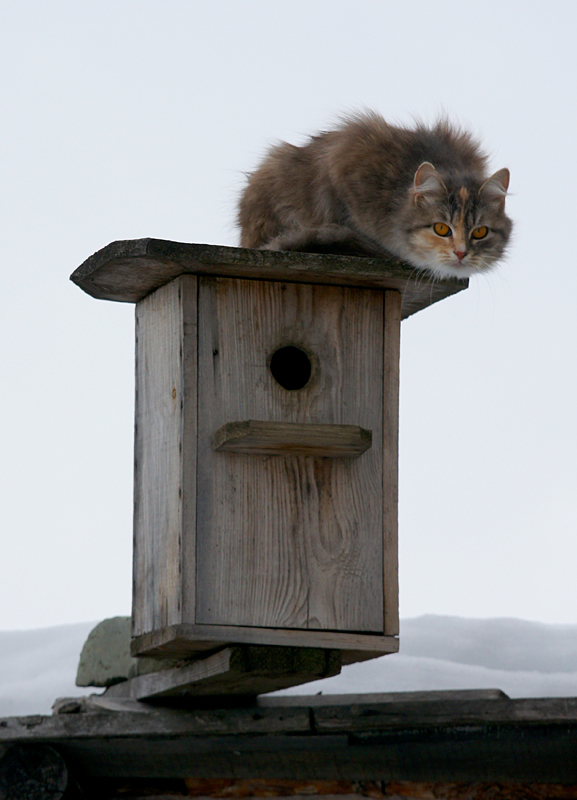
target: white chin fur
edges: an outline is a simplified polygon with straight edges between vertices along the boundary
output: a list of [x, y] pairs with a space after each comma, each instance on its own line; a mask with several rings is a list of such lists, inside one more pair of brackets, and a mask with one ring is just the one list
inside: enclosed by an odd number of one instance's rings
[[449, 278], [466, 279], [472, 275], [477, 271], [472, 266], [459, 264], [453, 265], [431, 261], [422, 261], [419, 259], [408, 259], [415, 267], [428, 272], [437, 278]]
[[443, 278], [447, 277], [464, 279], [470, 277], [475, 271], [472, 267], [468, 266], [434, 265], [426, 265], [422, 268], [429, 271], [437, 277]]

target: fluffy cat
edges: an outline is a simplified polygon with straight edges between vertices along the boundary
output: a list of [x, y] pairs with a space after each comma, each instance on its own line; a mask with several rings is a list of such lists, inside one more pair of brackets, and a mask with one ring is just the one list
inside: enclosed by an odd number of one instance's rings
[[513, 226], [504, 209], [509, 180], [508, 168], [487, 176], [487, 158], [470, 134], [442, 120], [430, 129], [419, 123], [413, 130], [389, 125], [381, 116], [370, 112], [346, 119], [339, 128], [312, 137], [303, 147], [282, 143], [272, 148], [258, 169], [250, 175], [239, 205], [238, 221], [241, 228], [241, 246], [261, 249], [376, 255], [387, 252], [437, 277], [464, 278], [490, 268], [504, 255]]

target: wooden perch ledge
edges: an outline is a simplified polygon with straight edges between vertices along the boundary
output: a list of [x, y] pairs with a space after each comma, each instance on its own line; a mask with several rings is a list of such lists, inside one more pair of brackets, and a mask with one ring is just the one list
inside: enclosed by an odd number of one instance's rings
[[318, 457], [334, 457], [357, 458], [371, 446], [372, 432], [353, 425], [291, 423], [248, 420], [247, 421], [227, 423], [216, 431], [213, 438], [214, 450], [254, 455], [308, 455]]
[[468, 287], [468, 280], [435, 280], [393, 257], [372, 258], [288, 252], [278, 252], [212, 245], [180, 243], [150, 238], [113, 242], [90, 257], [71, 275], [71, 280], [86, 292], [97, 299], [136, 303], [155, 290], [184, 274], [193, 274], [317, 284], [393, 289], [402, 293], [402, 318], [406, 317]]

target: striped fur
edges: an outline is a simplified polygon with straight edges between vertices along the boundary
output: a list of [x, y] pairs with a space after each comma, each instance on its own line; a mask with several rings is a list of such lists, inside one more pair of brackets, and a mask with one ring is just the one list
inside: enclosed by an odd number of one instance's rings
[[[489, 177], [486, 157], [470, 134], [441, 119], [432, 129], [419, 124], [413, 130], [392, 126], [378, 115], [371, 112], [348, 118], [338, 128], [312, 137], [302, 148], [284, 142], [272, 148], [258, 169], [251, 175], [240, 199], [238, 219], [241, 230], [241, 246], [269, 249], [373, 255], [386, 251], [438, 277], [466, 277], [492, 267], [505, 254], [513, 226], [504, 209], [510, 173], [504, 168]], [[445, 223], [451, 229], [448, 236], [438, 236], [434, 230], [435, 223]], [[474, 239], [472, 231], [487, 227], [484, 238]]]

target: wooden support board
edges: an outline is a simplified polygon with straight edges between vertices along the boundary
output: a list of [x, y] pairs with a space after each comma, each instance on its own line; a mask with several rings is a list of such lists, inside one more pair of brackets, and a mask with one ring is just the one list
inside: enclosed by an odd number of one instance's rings
[[105, 692], [106, 697], [124, 698], [138, 700], [159, 700], [164, 698], [179, 697], [252, 696], [274, 691], [339, 674], [341, 667], [341, 656], [340, 651], [283, 647], [228, 647], [203, 659], [171, 669], [145, 674], [111, 686]]
[[136, 303], [158, 288], [184, 274], [194, 274], [294, 282], [298, 283], [343, 285], [398, 290], [402, 296], [402, 314], [404, 318], [468, 287], [468, 280], [442, 280], [421, 272], [391, 256], [372, 258], [288, 252], [278, 252], [201, 244], [187, 244], [149, 238], [113, 242], [90, 257], [72, 274], [71, 280], [93, 297], [115, 301]]

